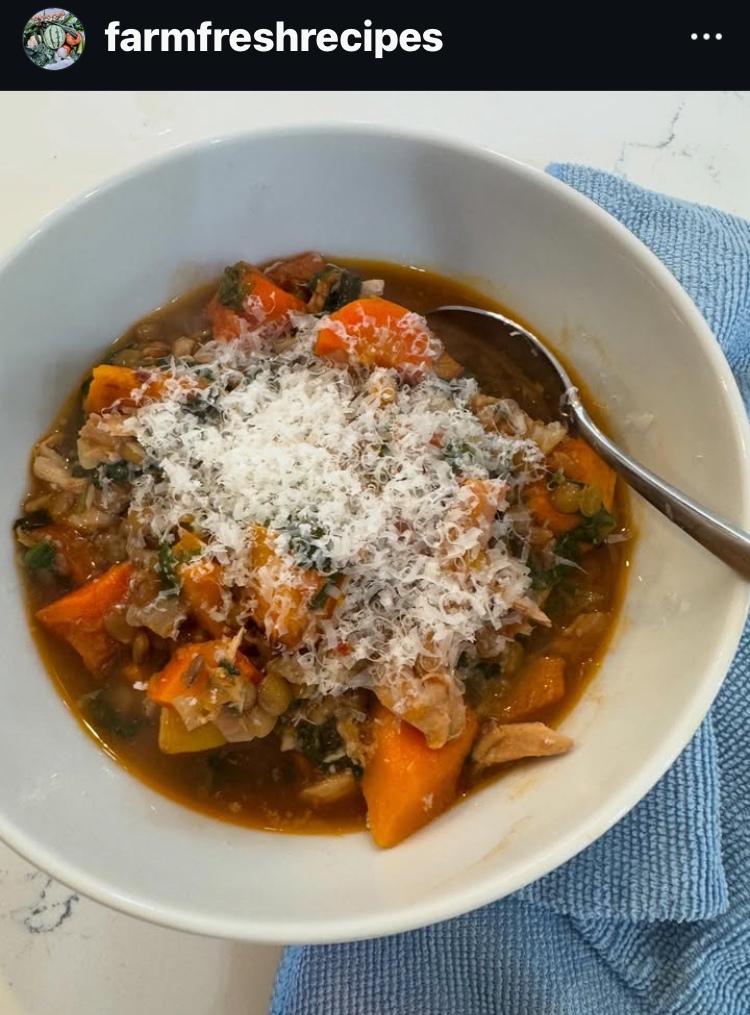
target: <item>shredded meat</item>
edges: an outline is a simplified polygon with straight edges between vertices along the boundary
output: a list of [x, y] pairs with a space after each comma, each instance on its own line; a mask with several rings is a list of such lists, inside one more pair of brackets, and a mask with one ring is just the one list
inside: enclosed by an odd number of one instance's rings
[[484, 724], [472, 752], [472, 760], [475, 772], [496, 765], [529, 757], [537, 757], [557, 755], [567, 752], [573, 745], [572, 739], [563, 735], [539, 722], [504, 724], [491, 720]]
[[318, 782], [300, 791], [300, 798], [305, 802], [314, 806], [328, 805], [338, 802], [351, 796], [357, 791], [357, 781], [351, 770], [329, 776]]
[[128, 434], [122, 431], [123, 421], [114, 416], [105, 418], [92, 412], [80, 430], [77, 444], [78, 458], [82, 468], [91, 469], [102, 463], [114, 463], [124, 458], [123, 449], [132, 439]]
[[36, 478], [48, 483], [56, 489], [69, 492], [80, 492], [84, 490], [87, 481], [83, 478], [72, 477], [70, 464], [50, 445], [59, 439], [59, 435], [53, 434], [52, 436], [40, 442], [37, 446], [32, 468], [33, 473]]
[[423, 733], [430, 748], [440, 748], [450, 739], [460, 734], [464, 728], [466, 720], [466, 708], [461, 692], [447, 670], [441, 673], [437, 670], [419, 676], [412, 671], [405, 671], [398, 687], [382, 685], [374, 689], [379, 700], [390, 710]]
[[524, 596], [514, 602], [513, 606], [522, 616], [533, 622], [546, 627], [550, 627], [551, 623], [550, 619], [530, 597]]

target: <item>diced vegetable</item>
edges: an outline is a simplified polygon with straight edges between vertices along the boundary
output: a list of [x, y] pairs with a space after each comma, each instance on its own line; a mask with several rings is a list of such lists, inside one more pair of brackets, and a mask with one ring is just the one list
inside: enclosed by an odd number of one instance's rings
[[[230, 643], [224, 639], [198, 643], [190, 643], [179, 646], [173, 653], [167, 665], [151, 679], [147, 693], [149, 698], [161, 705], [171, 705], [175, 699], [187, 694], [198, 697], [208, 684], [210, 677], [210, 670], [222, 666], [223, 661], [230, 662], [231, 656]], [[237, 651], [230, 663], [241, 675], [254, 684], [259, 684], [263, 676], [242, 653]], [[206, 665], [200, 666], [193, 665], [197, 659], [202, 659]]]
[[344, 361], [350, 359], [367, 366], [377, 366], [414, 372], [431, 366], [440, 349], [428, 330], [425, 321], [412, 311], [379, 297], [368, 297], [349, 303], [322, 321], [314, 350], [317, 355]]
[[56, 555], [54, 547], [48, 542], [44, 540], [40, 540], [27, 550], [24, 556], [24, 564], [29, 572], [34, 572], [51, 568], [54, 563]]
[[587, 443], [578, 438], [564, 438], [548, 456], [549, 467], [553, 472], [559, 470], [569, 479], [574, 482], [598, 488], [601, 493], [601, 499], [606, 509], [611, 512], [613, 506], [616, 478], [615, 474]]
[[603, 505], [608, 513], [612, 510], [616, 478], [614, 473], [584, 441], [576, 438], [565, 438], [553, 449], [547, 460], [550, 471], [558, 477], [571, 482], [557, 482], [552, 484], [544, 479], [525, 487], [524, 500], [535, 521], [540, 525], [546, 525], [555, 535], [562, 536], [578, 528], [585, 518], [593, 518]]
[[[329, 579], [312, 570], [306, 570], [291, 564], [280, 556], [275, 549], [276, 536], [271, 531], [260, 526], [252, 526], [251, 564], [253, 572], [251, 585], [255, 601], [251, 616], [256, 624], [263, 629], [271, 640], [280, 642], [288, 648], [293, 648], [298, 645], [313, 619], [313, 613], [310, 605], [328, 584]], [[330, 596], [327, 601], [331, 612], [335, 606], [335, 600]]]
[[182, 565], [179, 569], [179, 575], [181, 580], [183, 596], [191, 613], [204, 629], [215, 638], [223, 638], [227, 632], [227, 624], [216, 617], [216, 613], [224, 606], [224, 591], [221, 566], [215, 561], [200, 560]]
[[67, 567], [67, 573], [75, 587], [84, 584], [95, 574], [99, 568], [89, 540], [83, 534], [68, 526], [48, 524], [35, 530], [35, 535], [39, 536], [40, 541], [29, 550], [26, 556], [26, 566], [29, 567], [28, 556], [40, 546], [49, 546], [52, 553], [50, 563], [54, 560], [57, 553], [61, 554]]
[[117, 408], [134, 408], [137, 403], [132, 393], [144, 386], [143, 397], [159, 398], [164, 390], [164, 379], [156, 376], [145, 385], [134, 369], [108, 364], [103, 364], [94, 368], [84, 402], [84, 412], [89, 413], [100, 413], [112, 409], [116, 403]]
[[316, 277], [325, 269], [326, 263], [322, 255], [317, 252], [306, 252], [296, 257], [286, 259], [265, 272], [266, 276], [274, 283], [302, 300], [307, 299]]
[[115, 565], [103, 574], [38, 611], [35, 616], [46, 627], [65, 640], [80, 654], [88, 669], [95, 673], [101, 670], [117, 652], [118, 644], [107, 632], [104, 622], [108, 613], [126, 601], [134, 568], [130, 562]]
[[171, 708], [166, 707], [161, 709], [159, 728], [159, 749], [166, 754], [194, 753], [212, 749], [225, 745], [227, 741], [217, 727], [213, 724], [209, 723], [188, 731], [179, 715]]
[[367, 802], [369, 826], [375, 843], [384, 848], [393, 847], [447, 809], [455, 798], [459, 774], [472, 745], [477, 729], [476, 720], [468, 714], [465, 730], [438, 750], [429, 748], [420, 732], [395, 716], [379, 703], [375, 708], [372, 719], [372, 753], [364, 772], [362, 787]]
[[94, 368], [84, 403], [84, 409], [86, 413], [99, 413], [110, 408], [117, 402], [124, 407], [133, 407], [135, 403], [131, 396], [133, 390], [139, 386], [136, 371], [126, 367], [103, 364]]
[[305, 305], [293, 295], [276, 285], [265, 275], [247, 262], [239, 262], [233, 266], [226, 268], [220, 281], [218, 292], [208, 305], [207, 314], [215, 339], [219, 341], [232, 341], [264, 324], [281, 320], [291, 311], [304, 311]]
[[547, 480], [540, 480], [525, 487], [523, 495], [526, 505], [537, 525], [548, 527], [554, 534], [559, 535], [572, 531], [581, 523], [581, 518], [578, 514], [565, 513], [556, 508], [552, 499], [552, 492], [548, 487]]
[[565, 660], [559, 657], [534, 657], [525, 665], [512, 685], [501, 697], [489, 705], [488, 712], [503, 722], [512, 723], [528, 719], [559, 701], [565, 695]]

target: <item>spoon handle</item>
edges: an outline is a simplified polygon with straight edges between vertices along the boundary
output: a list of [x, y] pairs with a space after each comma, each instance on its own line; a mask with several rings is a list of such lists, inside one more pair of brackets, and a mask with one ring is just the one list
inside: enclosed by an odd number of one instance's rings
[[619, 474], [647, 501], [710, 552], [731, 567], [745, 579], [750, 580], [750, 535], [714, 514], [679, 490], [664, 481], [624, 453], [600, 431], [574, 394], [569, 400], [569, 407], [582, 435], [607, 464]]

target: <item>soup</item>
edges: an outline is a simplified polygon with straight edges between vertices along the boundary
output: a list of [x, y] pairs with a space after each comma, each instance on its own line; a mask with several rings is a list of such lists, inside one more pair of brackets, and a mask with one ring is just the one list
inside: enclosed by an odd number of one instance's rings
[[194, 291], [134, 325], [93, 369], [33, 451], [31, 486], [15, 528], [31, 616], [42, 655], [70, 709], [109, 754], [152, 788], [213, 817], [281, 832], [342, 832], [368, 826], [377, 845], [391, 847], [426, 824], [459, 798], [520, 759], [562, 754], [573, 744], [554, 727], [580, 694], [607, 645], [625, 573], [625, 513], [614, 475], [595, 453], [558, 423], [537, 419], [502, 391], [484, 393], [419, 315], [446, 302], [497, 308], [479, 293], [435, 274], [378, 262], [333, 263], [312, 252], [260, 269], [240, 261], [212, 285]]

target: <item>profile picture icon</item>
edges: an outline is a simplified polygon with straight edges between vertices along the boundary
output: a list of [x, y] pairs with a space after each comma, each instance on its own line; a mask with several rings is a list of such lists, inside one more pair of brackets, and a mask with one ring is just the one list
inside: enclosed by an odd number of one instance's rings
[[59, 70], [66, 69], [74, 65], [83, 53], [85, 42], [85, 34], [81, 23], [75, 14], [63, 9], [53, 8], [45, 8], [32, 16], [25, 25], [23, 35], [23, 44], [27, 56], [37, 66], [46, 70]]

